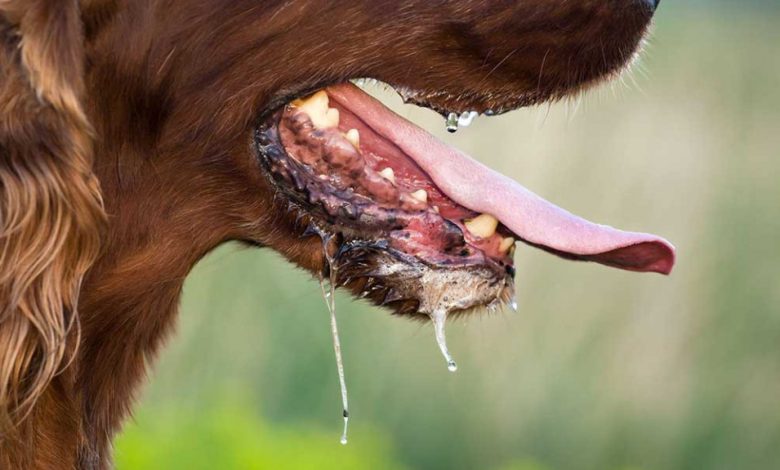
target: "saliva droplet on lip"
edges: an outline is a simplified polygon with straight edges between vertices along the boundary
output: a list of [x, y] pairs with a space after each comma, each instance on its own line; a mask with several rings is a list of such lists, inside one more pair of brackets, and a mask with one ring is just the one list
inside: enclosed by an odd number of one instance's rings
[[473, 122], [479, 114], [475, 111], [466, 111], [461, 114], [458, 118], [458, 127], [469, 127]]
[[453, 112], [449, 113], [446, 122], [446, 130], [451, 133], [455, 133], [461, 127], [469, 127], [480, 113], [473, 111], [465, 111], [459, 115]]
[[454, 372], [457, 371], [457, 365], [448, 350], [446, 342], [445, 323], [446, 323], [447, 311], [443, 309], [438, 309], [429, 315], [432, 321], [434, 328], [435, 338], [443, 356], [447, 363], [447, 367], [450, 372]]
[[459, 121], [459, 117], [457, 113], [451, 112], [448, 116], [446, 122], [446, 130], [451, 133], [455, 133], [458, 129]]

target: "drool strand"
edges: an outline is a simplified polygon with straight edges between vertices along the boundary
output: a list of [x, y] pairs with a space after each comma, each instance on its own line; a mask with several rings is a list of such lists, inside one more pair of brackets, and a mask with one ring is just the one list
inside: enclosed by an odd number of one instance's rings
[[448, 350], [446, 342], [445, 323], [446, 323], [447, 311], [443, 309], [438, 309], [431, 313], [430, 315], [434, 328], [435, 338], [440, 349], [447, 363], [447, 367], [450, 372], [454, 372], [457, 371], [457, 365]]
[[330, 315], [331, 332], [338, 374], [342, 402], [343, 430], [340, 442], [343, 446], [348, 443], [347, 436], [349, 418], [347, 388], [345, 378], [342, 355], [337, 323], [335, 301], [335, 289], [337, 278], [337, 265], [334, 259], [329, 255], [328, 247], [331, 237], [323, 237], [323, 246], [326, 260], [329, 270], [329, 289], [326, 290], [325, 281], [321, 275], [319, 280], [321, 291]]

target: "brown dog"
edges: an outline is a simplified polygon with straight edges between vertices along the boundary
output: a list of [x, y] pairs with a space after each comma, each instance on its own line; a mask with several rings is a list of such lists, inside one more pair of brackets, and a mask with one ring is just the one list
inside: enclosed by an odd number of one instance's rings
[[515, 238], [562, 256], [638, 271], [670, 272], [675, 253], [663, 239], [594, 225], [557, 208], [400, 119], [346, 81], [363, 77], [378, 79], [397, 89], [408, 102], [434, 109], [454, 123], [467, 124], [474, 112], [488, 115], [571, 95], [619, 72], [634, 56], [656, 7], [656, 0], [353, 0], [180, 0], [0, 0], [0, 449], [0, 468], [108, 468], [111, 440], [128, 414], [147, 367], [171, 330], [184, 277], [199, 259], [222, 242], [236, 240], [273, 248], [298, 265], [404, 314], [456, 313], [510, 299], [514, 269], [511, 258]]

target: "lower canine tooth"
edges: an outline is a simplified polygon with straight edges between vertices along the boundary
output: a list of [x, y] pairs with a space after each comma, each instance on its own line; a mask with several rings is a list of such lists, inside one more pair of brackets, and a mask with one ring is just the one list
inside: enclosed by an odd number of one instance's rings
[[395, 183], [395, 177], [393, 169], [389, 167], [387, 167], [379, 172], [380, 175], [386, 179], [393, 183]]
[[507, 253], [510, 249], [515, 243], [515, 239], [511, 237], [507, 237], [502, 240], [499, 246], [499, 251], [502, 253]]
[[351, 129], [345, 134], [345, 138], [357, 149], [361, 148], [360, 147], [360, 138], [359, 131], [356, 129]]
[[412, 198], [416, 199], [420, 202], [427, 203], [428, 197], [428, 195], [426, 191], [422, 189], [420, 189], [410, 194]]
[[480, 214], [480, 215], [472, 219], [465, 221], [464, 224], [470, 233], [480, 238], [487, 238], [493, 235], [496, 231], [498, 220], [493, 216], [489, 214]]

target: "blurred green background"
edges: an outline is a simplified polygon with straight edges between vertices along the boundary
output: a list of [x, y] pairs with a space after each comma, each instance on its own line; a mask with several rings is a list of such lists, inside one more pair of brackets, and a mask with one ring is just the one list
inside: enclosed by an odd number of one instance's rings
[[337, 301], [352, 415], [349, 446], [340, 446], [340, 399], [326, 309], [315, 282], [271, 252], [224, 246], [202, 261], [186, 281], [178, 330], [158, 363], [134, 419], [116, 443], [118, 469], [490, 469], [501, 470], [592, 469], [768, 469], [780, 466], [780, 125], [780, 16], [775, 2], [688, 3], [662, 2], [653, 36], [639, 64], [620, 81], [601, 87], [580, 100], [523, 110], [498, 118], [484, 119], [454, 136], [445, 136], [443, 120], [425, 110], [401, 108], [397, 97], [386, 94], [400, 112], [564, 207], [599, 222], [664, 235], [679, 247], [679, 264], [671, 278], [627, 273], [595, 265], [566, 262], [522, 245], [517, 252], [519, 313], [480, 314], [448, 325], [450, 347], [461, 367], [456, 374], [448, 373], [435, 344], [430, 326], [400, 319], [339, 294]]

